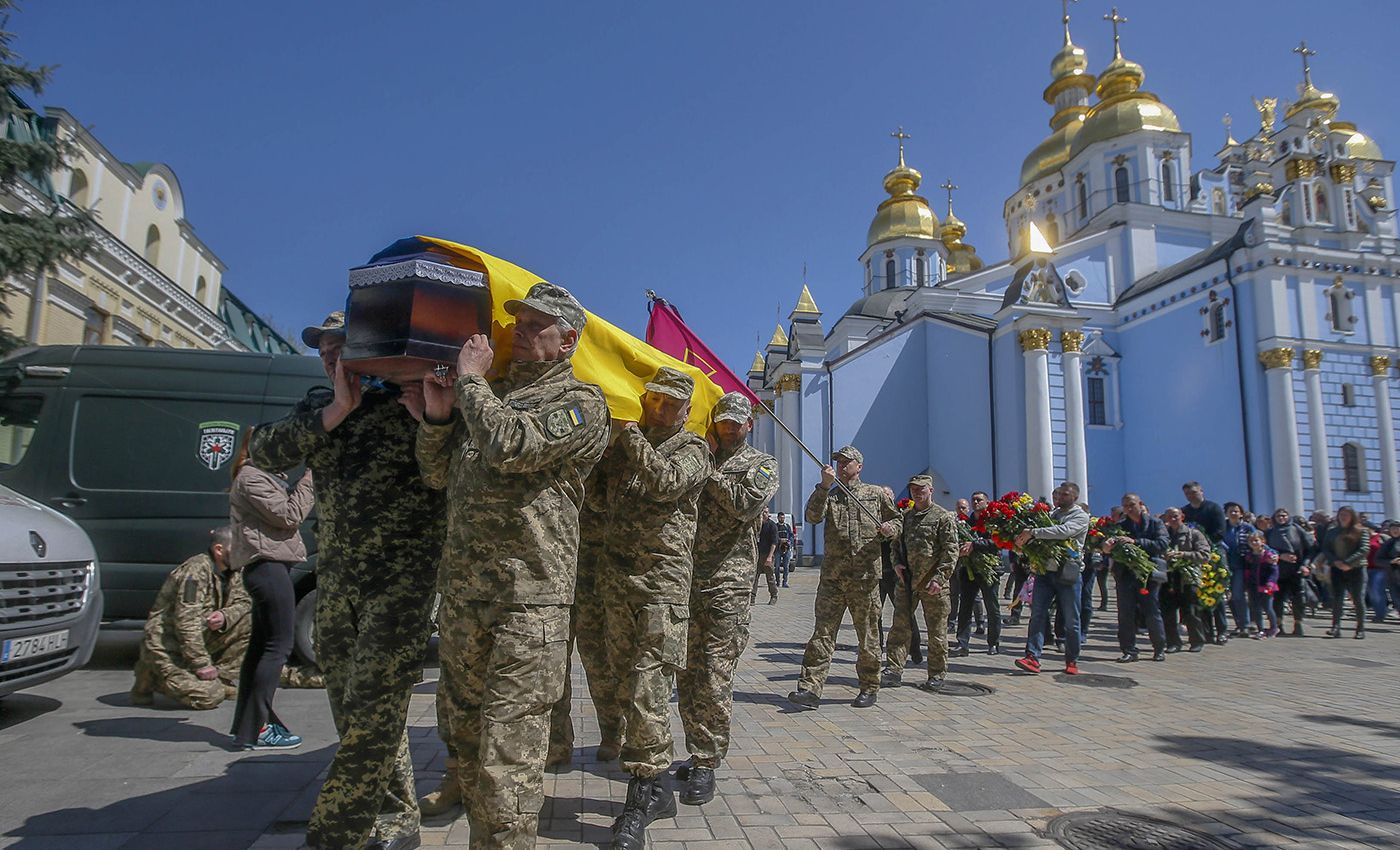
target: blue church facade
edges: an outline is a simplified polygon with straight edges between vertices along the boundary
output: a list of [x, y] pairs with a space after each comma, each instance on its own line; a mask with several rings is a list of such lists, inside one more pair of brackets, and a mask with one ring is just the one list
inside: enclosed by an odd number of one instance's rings
[[[790, 429], [820, 455], [851, 442], [864, 452], [866, 481], [901, 488], [911, 474], [933, 475], [938, 500], [946, 505], [976, 489], [1047, 494], [1058, 480], [1076, 480], [1094, 512], [1104, 512], [1127, 491], [1138, 492], [1154, 511], [1181, 502], [1180, 483], [1198, 479], [1212, 498], [1238, 500], [1254, 510], [1329, 511], [1348, 503], [1376, 518], [1400, 516], [1393, 382], [1400, 373], [1400, 256], [1391, 162], [1355, 124], [1339, 118], [1340, 100], [1312, 84], [1309, 49], [1300, 44], [1304, 79], [1292, 104], [1258, 100], [1259, 128], [1241, 143], [1230, 132], [1207, 166], [1195, 168], [1191, 139], [1168, 106], [1144, 87], [1145, 71], [1123, 56], [1115, 31], [1113, 59], [1099, 75], [1089, 74], [1087, 54], [1072, 39], [1066, 17], [1063, 47], [1053, 58], [1044, 100], [1052, 107], [1051, 133], [1025, 158], [1019, 188], [1004, 204], [1009, 261], [984, 265], [949, 203], [941, 219], [918, 192], [923, 176], [905, 163], [902, 131], [898, 164], [883, 180], [887, 197], [877, 208], [860, 262], [865, 294], [839, 315], [821, 312], [805, 287], [794, 311], [753, 363], [748, 381]], [[775, 509], [799, 514], [820, 473], [766, 416], [755, 428], [755, 443], [778, 457], [785, 473]], [[806, 552], [820, 552], [818, 536], [804, 530]]]

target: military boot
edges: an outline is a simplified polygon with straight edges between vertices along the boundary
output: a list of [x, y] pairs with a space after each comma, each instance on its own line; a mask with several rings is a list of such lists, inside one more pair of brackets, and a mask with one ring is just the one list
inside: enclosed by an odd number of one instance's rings
[[661, 777], [633, 777], [629, 783], [627, 796], [623, 811], [614, 823], [611, 850], [642, 850], [646, 845], [645, 828], [656, 819], [675, 817], [677, 809], [674, 794]]
[[713, 800], [715, 792], [714, 787], [714, 769], [705, 766], [693, 765], [686, 769], [683, 778], [679, 769], [676, 777], [683, 780], [685, 784], [680, 796], [680, 802], [693, 806], [700, 806]]
[[545, 766], [548, 768], [561, 768], [570, 766], [572, 763], [572, 747], [563, 745], [551, 745], [549, 748]]
[[439, 787], [419, 799], [418, 804], [422, 816], [428, 817], [444, 816], [462, 804], [462, 799], [457, 759], [447, 758], [445, 772]]

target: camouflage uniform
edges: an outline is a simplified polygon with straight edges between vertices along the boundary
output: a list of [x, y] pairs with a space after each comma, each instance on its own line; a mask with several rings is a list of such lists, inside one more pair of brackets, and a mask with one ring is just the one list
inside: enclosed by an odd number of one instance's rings
[[[950, 605], [950, 584], [959, 556], [955, 515], [935, 504], [924, 510], [911, 508], [905, 513], [899, 538], [896, 544], [895, 561], [904, 564], [912, 577], [914, 594], [919, 598], [928, 627], [927, 668], [930, 679], [945, 675], [947, 668], [947, 621]], [[896, 593], [894, 620], [886, 642], [886, 666], [896, 678], [904, 666], [908, 654], [913, 613], [910, 596]], [[940, 588], [937, 594], [928, 593], [928, 584], [936, 580]], [[931, 486], [932, 480], [921, 476]]]
[[385, 840], [417, 831], [420, 821], [406, 727], [409, 698], [420, 673], [430, 630], [429, 616], [444, 524], [443, 497], [423, 484], [413, 450], [417, 424], [391, 392], [366, 387], [359, 407], [328, 434], [322, 426], [322, 410], [334, 399], [330, 390], [313, 389], [285, 419], [256, 428], [251, 444], [251, 462], [267, 471], [284, 471], [304, 463], [313, 469], [319, 519], [315, 643], [340, 744], [310, 818], [307, 841], [323, 850], [360, 849], [373, 834]]
[[[451, 728], [473, 848], [531, 848], [534, 844], [544, 797], [543, 778], [552, 706], [561, 696], [568, 667], [567, 645], [578, 555], [579, 513], [586, 478], [607, 445], [610, 417], [601, 389], [578, 381], [568, 359], [550, 362], [512, 362], [505, 376], [493, 385], [479, 376], [465, 375], [456, 382], [457, 408], [451, 423], [420, 425], [416, 454], [429, 484], [445, 482], [449, 495], [448, 527], [441, 568], [440, 657], [445, 675], [440, 682], [459, 712]], [[533, 307], [537, 289], [548, 284], [538, 284], [524, 302]]]
[[[146, 703], [154, 691], [160, 691], [193, 711], [213, 709], [228, 697], [235, 686], [251, 633], [251, 602], [239, 571], [220, 572], [209, 554], [202, 553], [187, 560], [168, 575], [159, 592], [146, 622], [131, 694], [134, 701]], [[215, 611], [222, 611], [226, 623], [220, 631], [208, 630], [204, 618]], [[210, 666], [218, 667], [218, 677], [208, 681], [199, 679], [193, 671]]]
[[[830, 491], [819, 486], [806, 501], [805, 518], [808, 523], [824, 522], [824, 553], [815, 603], [815, 626], [804, 654], [798, 689], [820, 696], [828, 673], [836, 642], [836, 634], [846, 611], [850, 611], [858, 642], [857, 674], [861, 691], [878, 692], [880, 668], [878, 588], [882, 567], [879, 526], [851, 500], [855, 499], [882, 522], [899, 519], [900, 513], [883, 488], [854, 479], [847, 485], [850, 495], [834, 485]], [[856, 451], [848, 447], [839, 451], [843, 454]]]
[[668, 770], [673, 758], [669, 704], [674, 675], [685, 667], [687, 630], [697, 507], [700, 491], [711, 469], [710, 450], [703, 439], [679, 425], [666, 429], [624, 429], [615, 442], [616, 468], [609, 471], [606, 505], [609, 534], [602, 582], [609, 677], [605, 689], [617, 695], [622, 716], [622, 766], [635, 777], [652, 778]]
[[[694, 546], [694, 578], [690, 594], [689, 659], [678, 679], [679, 706], [692, 765], [716, 768], [727, 753], [731, 721], [734, 671], [739, 657], [748, 642], [750, 617], [750, 580], [757, 558], [757, 532], [762, 510], [778, 490], [777, 460], [745, 443], [727, 458], [715, 458], [718, 465], [710, 474], [700, 497], [699, 524]], [[746, 421], [749, 414], [748, 400], [740, 395]]]

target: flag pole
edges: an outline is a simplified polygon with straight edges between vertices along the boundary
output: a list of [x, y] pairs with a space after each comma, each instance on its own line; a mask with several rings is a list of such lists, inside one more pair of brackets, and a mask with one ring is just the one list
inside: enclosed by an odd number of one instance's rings
[[[823, 467], [829, 465], [811, 450], [776, 414], [766, 403], [760, 399], [759, 404], [774, 420], [789, 437], [814, 461]], [[884, 523], [874, 513], [854, 496], [849, 489], [838, 477], [834, 482], [862, 512], [878, 526]]]

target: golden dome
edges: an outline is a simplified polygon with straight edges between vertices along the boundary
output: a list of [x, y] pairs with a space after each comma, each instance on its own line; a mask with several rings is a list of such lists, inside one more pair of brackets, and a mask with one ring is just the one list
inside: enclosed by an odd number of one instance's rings
[[967, 231], [966, 224], [956, 217], [951, 211], [945, 217], [944, 222], [939, 231], [940, 240], [949, 245], [958, 244]]
[[1345, 157], [1360, 159], [1380, 160], [1384, 158], [1380, 148], [1375, 141], [1357, 129], [1354, 123], [1341, 121], [1331, 121], [1329, 127], [1331, 131], [1342, 133], [1347, 137], [1343, 143]]
[[1050, 68], [1052, 80], [1042, 94], [1045, 102], [1054, 106], [1066, 92], [1078, 89], [1078, 94], [1055, 112], [1050, 121], [1052, 133], [1036, 146], [1024, 160], [1021, 170], [1021, 185], [1025, 186], [1060, 169], [1069, 160], [1071, 143], [1079, 132], [1088, 109], [1087, 100], [1095, 85], [1095, 76], [1087, 71], [1088, 63], [1086, 51], [1072, 42], [1069, 29], [1069, 18], [1067, 14], [1063, 17], [1064, 35], [1063, 46], [1051, 61]]
[[1033, 149], [1023, 162], [1021, 170], [1021, 185], [1025, 186], [1057, 171], [1068, 162], [1072, 144], [1082, 129], [1085, 118], [1081, 115], [1075, 117], [1052, 133]]
[[867, 241], [868, 246], [894, 238], [905, 237], [915, 237], [936, 238], [939, 222], [929, 207], [927, 200], [915, 193], [923, 178], [920, 172], [905, 165], [901, 149], [899, 164], [884, 177], [884, 189], [892, 196], [880, 204], [868, 230]]
[[1180, 124], [1174, 112], [1154, 95], [1140, 89], [1146, 76], [1141, 65], [1123, 58], [1120, 52], [1099, 76], [1096, 91], [1101, 100], [1087, 112], [1082, 129], [1072, 141], [1069, 154], [1071, 158], [1092, 144], [1143, 130], [1167, 132], [1181, 132]]
[[748, 373], [753, 374], [757, 373], [760, 374], [764, 372], [766, 368], [764, 359], [762, 354], [756, 351], [755, 356]]
[[1289, 105], [1285, 111], [1285, 119], [1291, 118], [1301, 112], [1308, 110], [1316, 110], [1322, 112], [1325, 119], [1331, 119], [1336, 113], [1339, 106], [1339, 100], [1334, 94], [1318, 90], [1309, 80], [1299, 87], [1299, 100]]
[[1053, 79], [1060, 79], [1077, 75], [1086, 74], [1088, 66], [1086, 50], [1068, 40], [1052, 60], [1050, 68]]

